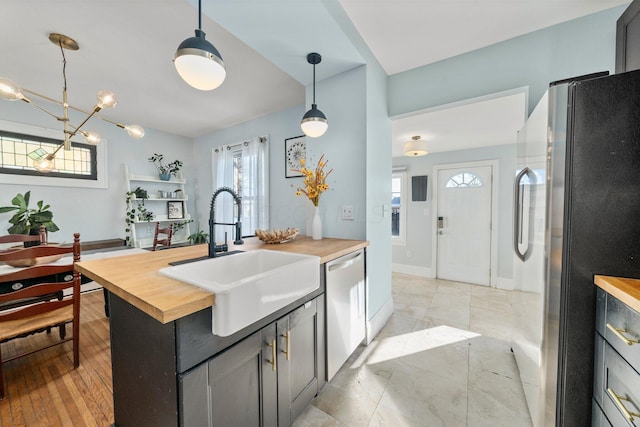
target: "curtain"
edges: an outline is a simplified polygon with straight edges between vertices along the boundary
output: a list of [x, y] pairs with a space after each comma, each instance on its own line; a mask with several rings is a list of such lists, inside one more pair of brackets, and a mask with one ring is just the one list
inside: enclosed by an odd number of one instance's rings
[[[214, 148], [214, 190], [223, 187], [229, 187], [241, 197], [242, 213], [242, 236], [254, 235], [256, 229], [264, 229], [269, 227], [268, 161], [268, 137], [257, 137], [239, 144]], [[237, 215], [233, 199], [228, 193], [221, 193], [216, 200], [216, 222], [234, 223]], [[228, 232], [229, 240], [233, 240], [233, 229], [228, 226], [216, 226], [216, 240], [221, 243], [224, 239], [224, 232]]]

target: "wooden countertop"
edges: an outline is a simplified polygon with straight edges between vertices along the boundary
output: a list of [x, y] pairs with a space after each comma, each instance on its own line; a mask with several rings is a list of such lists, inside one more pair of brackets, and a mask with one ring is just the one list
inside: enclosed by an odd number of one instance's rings
[[[76, 264], [78, 271], [99, 283], [111, 292], [164, 324], [211, 306], [215, 303], [215, 295], [199, 288], [164, 276], [158, 273], [159, 269], [167, 267], [169, 262], [177, 261], [206, 256], [208, 252], [208, 246], [204, 244], [135, 254], [95, 260], [83, 261]], [[368, 241], [327, 238], [316, 241], [307, 236], [297, 236], [295, 240], [282, 244], [265, 244], [256, 238], [245, 239], [245, 244], [237, 246], [230, 244], [229, 251], [236, 250], [244, 251], [262, 249], [290, 252], [319, 256], [321, 264], [368, 246]]]
[[609, 276], [596, 275], [593, 282], [602, 289], [635, 310], [640, 312], [640, 279], [624, 278]]

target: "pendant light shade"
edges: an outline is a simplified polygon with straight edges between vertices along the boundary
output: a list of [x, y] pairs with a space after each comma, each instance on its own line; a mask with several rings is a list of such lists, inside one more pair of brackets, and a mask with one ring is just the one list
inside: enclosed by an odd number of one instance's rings
[[319, 137], [323, 135], [328, 128], [328, 122], [326, 116], [317, 107], [315, 100], [315, 65], [321, 62], [321, 55], [317, 53], [309, 53], [307, 56], [307, 62], [313, 65], [313, 99], [312, 108], [306, 112], [301, 121], [301, 127], [306, 136], [313, 137]]
[[428, 154], [426, 143], [425, 141], [420, 140], [421, 136], [413, 136], [411, 141], [406, 142], [404, 145], [404, 155], [412, 157], [417, 156], [422, 156]]
[[200, 90], [213, 90], [222, 84], [226, 76], [226, 71], [224, 63], [218, 50], [209, 42], [205, 38], [205, 33], [200, 29], [195, 29], [195, 36], [184, 40], [179, 46], [176, 52], [174, 62], [177, 71], [183, 80], [191, 86]]
[[198, 27], [195, 31], [195, 36], [185, 40], [179, 45], [174, 58], [174, 64], [178, 73], [185, 82], [196, 89], [203, 90], [213, 90], [222, 84], [226, 76], [226, 71], [224, 62], [218, 50], [209, 42], [205, 38], [205, 34], [201, 28], [202, 15], [201, 0], [198, 0]]

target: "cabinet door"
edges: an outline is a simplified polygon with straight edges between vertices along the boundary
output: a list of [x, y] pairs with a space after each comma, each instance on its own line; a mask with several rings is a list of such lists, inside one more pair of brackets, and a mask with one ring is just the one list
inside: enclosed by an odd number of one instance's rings
[[318, 392], [318, 351], [319, 329], [317, 299], [308, 302], [285, 317], [277, 321], [278, 345], [278, 425], [288, 427], [307, 406]]
[[209, 361], [203, 363], [179, 377], [180, 397], [180, 420], [182, 426], [215, 426], [252, 427], [260, 426], [269, 427], [277, 426], [277, 377], [271, 363], [272, 351], [268, 344], [275, 342], [275, 325], [272, 324], [245, 339]]

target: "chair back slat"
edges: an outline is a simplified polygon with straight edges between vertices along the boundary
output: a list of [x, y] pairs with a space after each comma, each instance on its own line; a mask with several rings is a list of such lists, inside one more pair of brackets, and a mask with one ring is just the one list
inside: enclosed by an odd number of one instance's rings
[[[3, 283], [34, 278], [39, 278], [72, 271], [74, 267], [73, 264], [62, 264], [60, 265], [43, 265], [35, 266], [0, 275], [0, 283]], [[2, 260], [0, 254], [0, 262]]]
[[46, 233], [46, 229], [44, 226], [40, 226], [39, 234], [35, 235], [14, 234], [4, 235], [0, 236], [0, 244], [8, 243], [31, 242], [38, 242], [38, 241], [42, 244], [47, 244]]
[[64, 290], [73, 286], [73, 281], [67, 281], [65, 282], [43, 283], [22, 288], [12, 292], [4, 294], [0, 294], [0, 303], [3, 303], [15, 300], [38, 297], [44, 295], [53, 294]]
[[6, 251], [0, 252], [0, 261], [11, 261], [49, 256], [69, 254], [73, 254], [73, 247], [69, 245], [69, 246], [40, 245], [26, 248], [12, 248]]
[[68, 299], [40, 302], [15, 310], [11, 310], [6, 313], [0, 312], [0, 322], [16, 320], [53, 311], [73, 304], [74, 300], [70, 298]]

